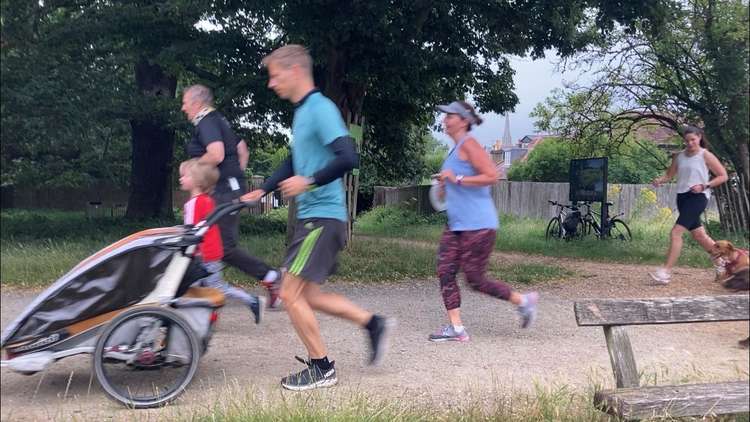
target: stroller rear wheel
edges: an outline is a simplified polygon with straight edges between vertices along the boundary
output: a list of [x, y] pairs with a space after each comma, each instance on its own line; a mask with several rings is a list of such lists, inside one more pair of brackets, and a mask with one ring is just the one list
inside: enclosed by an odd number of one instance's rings
[[94, 354], [93, 364], [96, 377], [107, 394], [116, 401], [133, 408], [151, 408], [167, 404], [181, 394], [191, 381], [197, 370], [200, 354], [200, 347], [196, 334], [185, 320], [169, 308], [153, 307], [140, 307], [124, 312], [110, 322], [99, 337]]

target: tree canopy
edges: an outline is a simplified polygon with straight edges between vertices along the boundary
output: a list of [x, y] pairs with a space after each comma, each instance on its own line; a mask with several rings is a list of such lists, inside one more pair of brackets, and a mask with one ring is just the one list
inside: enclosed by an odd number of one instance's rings
[[[677, 136], [685, 124], [703, 127], [710, 148], [723, 162], [730, 174], [729, 183], [716, 190], [722, 227], [728, 230], [746, 231], [750, 214], [748, 194], [750, 190], [750, 52], [748, 4], [743, 0], [686, 0], [674, 4], [662, 26], [655, 31], [653, 26], [636, 21], [632, 28], [614, 30], [605, 42], [572, 56], [566, 64], [594, 71], [594, 82], [579, 86], [573, 85], [537, 109], [543, 128], [555, 131], [577, 142], [593, 137], [605, 136], [614, 149], [637, 128], [656, 126], [672, 129]], [[669, 164], [666, 159], [660, 167], [664, 168]]]
[[632, 137], [621, 143], [616, 150], [611, 150], [606, 138], [601, 136], [598, 143], [591, 139], [586, 145], [577, 145], [567, 140], [556, 138], [548, 138], [535, 147], [524, 161], [513, 163], [509, 171], [508, 180], [515, 181], [555, 182], [565, 183], [569, 182], [570, 159], [600, 157], [604, 156], [608, 157], [608, 183], [642, 184], [649, 183], [662, 172], [660, 163], [668, 160], [667, 153], [661, 150], [651, 142], [643, 140], [636, 141]]
[[[132, 216], [158, 215], [170, 211], [169, 196], [173, 161], [190, 129], [179, 112], [179, 88], [198, 81], [215, 89], [220, 109], [239, 127], [253, 149], [284, 144], [285, 133], [279, 129], [289, 125], [292, 109], [265, 88], [266, 78], [259, 59], [283, 43], [300, 43], [311, 49], [317, 83], [339, 107], [347, 122], [365, 122], [364, 165], [380, 169], [372, 177], [410, 178], [408, 162], [420, 152], [424, 129], [432, 123], [435, 104], [471, 95], [482, 111], [506, 112], [517, 103], [507, 54], [542, 56], [545, 49], [554, 48], [566, 56], [607, 37], [618, 28], [660, 26], [664, 2], [584, 0], [479, 3], [440, 1], [350, 2], [329, 0], [303, 1], [268, 1], [126, 0], [115, 2], [95, 0], [16, 1], [2, 2], [2, 69], [3, 183], [19, 183], [33, 179], [26, 176], [51, 169], [58, 160], [75, 169], [67, 155], [78, 156], [88, 177], [69, 180], [78, 184], [97, 177], [121, 178], [122, 166], [130, 167], [128, 183], [132, 192], [127, 213]], [[51, 183], [61, 182], [55, 178], [46, 178]]]
[[605, 135], [615, 147], [637, 128], [643, 126], [663, 126], [678, 133], [685, 123], [704, 127], [711, 149], [732, 169], [743, 175], [746, 183], [750, 180], [748, 159], [749, 121], [750, 108], [749, 97], [750, 59], [747, 3], [740, 0], [688, 0], [674, 5], [658, 32], [637, 22], [630, 30], [618, 28], [611, 33], [606, 42], [570, 57], [565, 65], [594, 72], [594, 82], [572, 87], [551, 97], [537, 112], [541, 128], [556, 131], [578, 142], [592, 135]]

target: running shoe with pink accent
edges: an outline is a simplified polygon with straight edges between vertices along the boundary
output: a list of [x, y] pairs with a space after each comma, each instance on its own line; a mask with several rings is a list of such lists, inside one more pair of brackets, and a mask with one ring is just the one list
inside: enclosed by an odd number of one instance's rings
[[261, 283], [267, 290], [267, 297], [268, 295], [267, 305], [268, 309], [275, 310], [281, 309], [282, 305], [282, 301], [279, 296], [280, 286], [283, 274], [283, 270], [271, 270], [261, 282]]
[[443, 326], [435, 333], [429, 335], [428, 339], [433, 342], [457, 341], [462, 342], [468, 342], [470, 338], [466, 330], [462, 330], [460, 333], [455, 330], [453, 326], [449, 324]]

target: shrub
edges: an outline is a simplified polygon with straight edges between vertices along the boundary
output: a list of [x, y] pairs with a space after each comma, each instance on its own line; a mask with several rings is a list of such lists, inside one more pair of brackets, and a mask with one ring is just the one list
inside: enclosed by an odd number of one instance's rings
[[288, 208], [279, 208], [263, 215], [258, 215], [242, 214], [240, 221], [240, 232], [244, 234], [257, 234], [286, 233], [288, 213]]
[[408, 208], [399, 206], [378, 206], [358, 216], [357, 221], [357, 226], [370, 229], [377, 228], [393, 228], [404, 227], [427, 224], [438, 224], [442, 225], [446, 223], [447, 219], [444, 213], [439, 213], [427, 215], [422, 215]]

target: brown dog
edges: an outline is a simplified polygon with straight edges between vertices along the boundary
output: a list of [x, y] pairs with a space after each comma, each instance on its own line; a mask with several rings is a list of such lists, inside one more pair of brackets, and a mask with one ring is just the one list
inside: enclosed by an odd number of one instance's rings
[[715, 242], [712, 252], [714, 259], [720, 258], [726, 263], [724, 267], [725, 271], [722, 279], [724, 287], [733, 290], [750, 290], [750, 260], [747, 250], [736, 248], [731, 242], [724, 240], [720, 240]]

